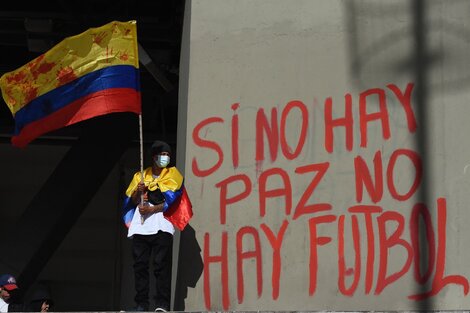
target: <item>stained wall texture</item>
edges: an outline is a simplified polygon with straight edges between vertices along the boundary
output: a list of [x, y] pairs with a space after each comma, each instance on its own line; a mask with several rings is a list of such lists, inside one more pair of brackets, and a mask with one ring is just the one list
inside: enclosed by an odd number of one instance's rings
[[180, 91], [180, 122], [184, 127], [177, 140], [185, 150], [184, 165], [187, 188], [193, 202], [195, 215], [191, 223], [200, 251], [203, 269], [195, 285], [185, 294], [185, 310], [363, 310], [464, 309], [469, 307], [470, 256], [466, 241], [470, 234], [468, 209], [470, 177], [468, 131], [470, 76], [468, 57], [470, 29], [468, 23], [470, 4], [465, 1], [445, 1], [233, 0], [194, 0], [187, 3], [181, 77], [186, 77]]

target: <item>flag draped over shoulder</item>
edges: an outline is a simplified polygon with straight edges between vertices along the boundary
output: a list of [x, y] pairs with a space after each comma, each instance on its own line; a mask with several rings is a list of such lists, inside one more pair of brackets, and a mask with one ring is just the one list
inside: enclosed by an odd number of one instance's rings
[[[184, 229], [193, 215], [191, 202], [184, 186], [183, 177], [176, 167], [163, 168], [158, 178], [154, 178], [152, 174], [152, 167], [147, 167], [143, 173], [143, 181], [148, 190], [152, 191], [159, 188], [165, 199], [163, 214], [165, 218], [181, 231]], [[136, 172], [126, 191], [126, 195], [123, 206], [123, 220], [128, 228], [133, 217], [136, 207], [132, 202], [131, 196], [137, 187], [138, 183], [142, 181], [142, 176], [141, 172]]]
[[78, 35], [66, 38], [51, 49], [30, 62], [14, 71], [4, 74], [0, 79], [0, 86], [3, 98], [14, 116], [15, 127], [11, 143], [18, 147], [23, 147], [42, 134], [97, 116], [118, 112], [133, 112], [137, 114], [141, 113], [141, 106], [136, 21], [122, 22], [114, 21], [100, 27], [90, 29]]

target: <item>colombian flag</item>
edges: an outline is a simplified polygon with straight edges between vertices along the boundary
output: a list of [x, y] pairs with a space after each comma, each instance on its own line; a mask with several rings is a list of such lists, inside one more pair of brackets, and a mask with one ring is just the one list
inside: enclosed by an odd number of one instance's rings
[[[188, 223], [193, 215], [191, 203], [183, 183], [183, 177], [176, 167], [163, 168], [158, 178], [154, 178], [152, 174], [152, 167], [147, 167], [143, 173], [143, 180], [148, 190], [152, 191], [159, 188], [165, 198], [163, 213], [164, 217], [170, 221], [177, 228], [182, 231]], [[136, 189], [138, 184], [142, 180], [142, 176], [141, 172], [136, 172], [126, 191], [126, 195], [123, 206], [123, 220], [128, 228], [135, 212], [136, 207], [132, 202], [131, 196]]]
[[4, 100], [14, 116], [15, 126], [12, 142], [14, 146], [23, 147], [42, 134], [97, 116], [118, 112], [133, 112], [137, 114], [141, 112], [139, 69], [136, 21], [122, 22], [115, 21], [97, 28], [92, 28], [81, 34], [64, 39], [50, 50], [16, 70], [5, 74], [0, 79], [0, 86]]

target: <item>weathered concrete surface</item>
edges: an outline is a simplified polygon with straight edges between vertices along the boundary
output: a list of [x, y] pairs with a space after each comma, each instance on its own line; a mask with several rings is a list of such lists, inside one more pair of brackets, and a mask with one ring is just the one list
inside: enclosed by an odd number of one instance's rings
[[185, 310], [338, 310], [463, 310], [469, 307], [470, 252], [465, 240], [470, 236], [468, 206], [470, 181], [468, 165], [470, 147], [467, 142], [470, 89], [468, 82], [470, 70], [467, 60], [469, 3], [442, 1], [376, 1], [194, 0], [188, 2], [189, 26], [184, 36], [188, 44], [182, 60], [182, 76], [187, 78], [187, 90], [180, 90], [184, 115], [180, 120], [186, 127], [184, 146], [186, 150], [184, 165], [188, 191], [194, 204], [195, 215], [191, 224], [200, 248], [204, 269], [196, 285], [186, 290]]

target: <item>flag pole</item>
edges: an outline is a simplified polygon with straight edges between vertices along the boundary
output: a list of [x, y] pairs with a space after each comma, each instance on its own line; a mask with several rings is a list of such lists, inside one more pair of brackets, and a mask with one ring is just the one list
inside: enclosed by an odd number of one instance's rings
[[[140, 164], [141, 180], [142, 184], [144, 181], [143, 162], [143, 138], [142, 113], [140, 113], [139, 116], [139, 127], [140, 147]], [[141, 202], [139, 203], [143, 204], [144, 202], [144, 195], [142, 192], [141, 197]], [[143, 224], [145, 220], [144, 216], [142, 214], [141, 216], [141, 224]]]
[[140, 167], [141, 177], [142, 183], [144, 179], [143, 172], [143, 135], [142, 118], [142, 114], [139, 114], [139, 126], [140, 144]]

